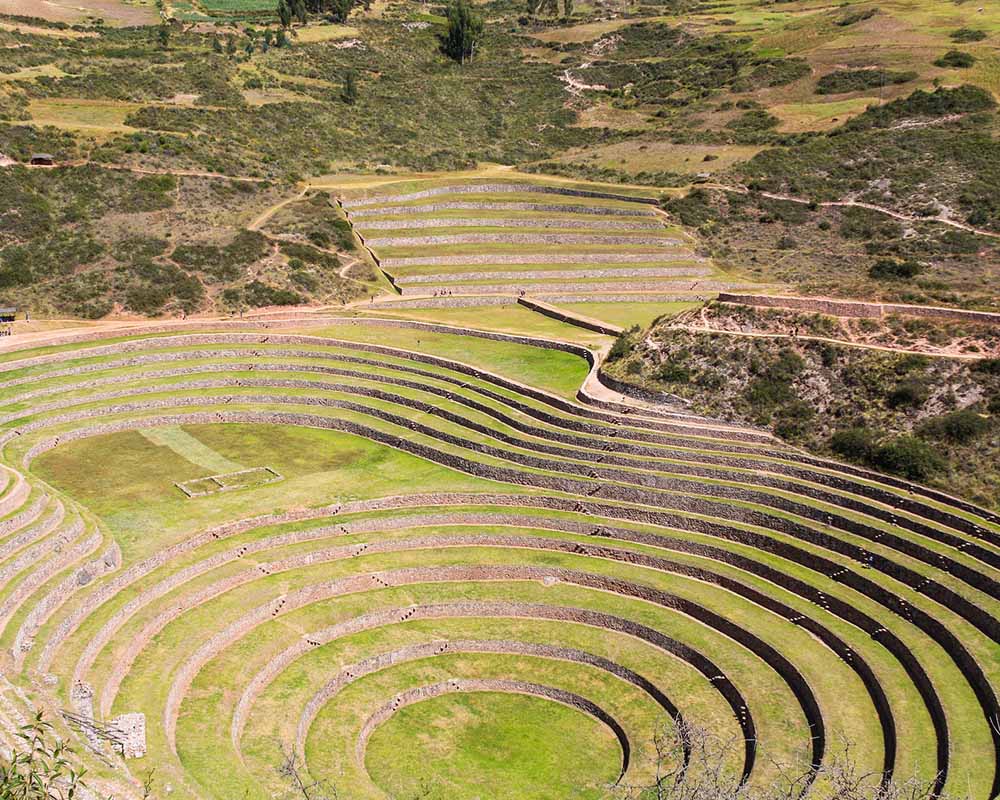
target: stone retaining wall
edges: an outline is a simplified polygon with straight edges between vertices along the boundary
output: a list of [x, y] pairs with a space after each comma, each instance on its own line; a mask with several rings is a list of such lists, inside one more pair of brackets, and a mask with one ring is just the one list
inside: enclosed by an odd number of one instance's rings
[[376, 728], [394, 715], [400, 708], [429, 699], [451, 693], [486, 692], [500, 692], [524, 694], [540, 697], [574, 708], [596, 719], [609, 728], [618, 740], [622, 753], [622, 765], [616, 784], [622, 779], [629, 767], [631, 748], [628, 738], [620, 723], [595, 703], [585, 698], [561, 689], [519, 680], [461, 678], [421, 687], [416, 687], [397, 694], [393, 699], [372, 714], [363, 725], [356, 744], [355, 755], [359, 766], [364, 770], [364, 756], [368, 740]]
[[[49, 503], [49, 497], [44, 493], [39, 493], [35, 500], [28, 507], [0, 523], [0, 536], [7, 536], [38, 520], [42, 513]], [[22, 499], [30, 495], [31, 489], [30, 485], [26, 483]], [[21, 494], [19, 487], [17, 492]]]
[[[808, 465], [883, 484], [928, 498], [1000, 524], [1000, 515], [956, 497], [901, 479], [873, 472], [869, 470], [800, 453], [787, 452], [780, 457]], [[502, 341], [512, 341], [559, 349], [581, 356], [594, 368], [594, 355], [588, 350], [580, 346], [533, 338], [455, 328], [449, 326], [411, 321], [378, 319], [350, 320], [329, 317], [326, 322], [339, 324], [387, 326], [465, 335]], [[551, 395], [494, 376], [490, 373], [433, 357], [397, 351], [411, 359], [458, 369], [523, 393], [562, 410], [593, 418], [608, 419], [609, 415], [566, 402]], [[189, 327], [223, 330], [277, 327], [301, 324], [300, 318], [262, 322], [191, 323]], [[610, 411], [635, 414], [635, 409], [624, 406], [614, 406], [604, 401], [593, 399], [581, 388], [577, 396], [580, 401]], [[64, 354], [51, 354], [4, 364], [7, 370], [62, 360]], [[58, 343], [65, 344], [99, 340], [110, 336], [105, 332], [60, 337]], [[649, 419], [632, 416], [629, 424], [649, 427], [656, 427]], [[176, 333], [177, 327], [163, 326], [147, 333]], [[973, 534], [981, 538], [987, 535], [986, 530], [972, 522]], [[106, 350], [106, 346], [90, 348], [89, 355], [102, 355], [93, 351]], [[301, 337], [311, 343], [325, 341], [317, 337]], [[134, 351], [139, 345], [114, 351]], [[177, 340], [178, 336], [169, 336], [159, 341]], [[762, 433], [757, 438], [762, 441], [771, 438]], [[158, 343], [147, 339], [142, 346]], [[255, 334], [243, 334], [252, 341]], [[323, 321], [309, 316], [312, 323]]]
[[623, 329], [617, 326], [604, 323], [581, 316], [568, 311], [543, 304], [526, 297], [519, 297], [517, 300], [518, 304], [544, 316], [569, 324], [606, 335], [615, 336], [619, 335]]
[[[52, 511], [45, 519], [22, 532], [4, 541], [0, 546], [0, 562], [5, 560], [18, 550], [48, 535], [60, 525], [65, 515], [65, 509], [62, 503], [58, 500], [54, 503]], [[0, 570], [0, 575], [4, 574]]]
[[[64, 579], [33, 606], [18, 631], [13, 648], [16, 667], [20, 669], [29, 650], [33, 647], [36, 634], [41, 627], [77, 591], [103, 575], [115, 571], [121, 564], [121, 553], [117, 542], [113, 542], [102, 554], [76, 570]], [[74, 551], [75, 557], [71, 563], [94, 551], [104, 541], [104, 537], [98, 530]]]
[[371, 248], [386, 247], [401, 247], [476, 244], [584, 245], [618, 245], [622, 246], [639, 245], [672, 251], [684, 244], [681, 240], [659, 236], [638, 235], [634, 236], [607, 234], [547, 233], [473, 233], [431, 235], [374, 237], [370, 238], [366, 237], [366, 244]]
[[448, 210], [519, 211], [580, 214], [610, 216], [639, 217], [653, 217], [652, 211], [645, 208], [600, 207], [577, 204], [564, 204], [517, 202], [499, 202], [454, 201], [423, 204], [416, 206], [382, 206], [374, 208], [355, 208], [347, 213], [352, 220], [383, 216], [419, 214]]
[[[442, 410], [435, 405], [364, 386], [288, 379], [215, 379], [210, 379], [92, 394], [87, 399], [92, 402], [140, 395], [146, 392], [186, 392], [211, 388], [242, 387], [268, 387], [301, 388], [352, 394], [369, 397], [435, 415], [515, 447], [592, 462], [596, 454], [593, 450], [580, 450], [549, 446], [527, 441], [472, 422], [462, 416]], [[763, 475], [748, 477], [749, 482], [811, 497], [892, 523], [955, 547], [962, 545], [968, 554], [999, 568], [1000, 557], [982, 548], [896, 514], [841, 495]], [[593, 447], [587, 439], [528, 426], [503, 412], [464, 397], [425, 384], [385, 377], [383, 382], [432, 393], [454, 400], [529, 435], [578, 446]], [[772, 496], [712, 485], [699, 488], [699, 493], [775, 506], [812, 519], [822, 520], [818, 510], [780, 501]], [[311, 405], [315, 404], [346, 408], [404, 425], [407, 420], [368, 407], [330, 399], [294, 396], [250, 396], [234, 396], [246, 401]], [[421, 425], [419, 430], [462, 447], [536, 468], [558, 470], [553, 462], [509, 454], [506, 449], [474, 444]], [[608, 470], [564, 463], [561, 471], [633, 483], [635, 477]], [[659, 464], [602, 452], [600, 463], [642, 469], [659, 468]], [[677, 491], [688, 491], [693, 486], [687, 481], [645, 475], [645, 485]], [[671, 468], [672, 472], [724, 480], [731, 477], [726, 471], [679, 465]], [[226, 401], [230, 398], [196, 398], [152, 401], [158, 407]], [[656, 450], [614, 443], [612, 451], [657, 457], [665, 454]], [[38, 411], [57, 409], [80, 401], [71, 399], [33, 406]], [[348, 370], [330, 370], [346, 377], [366, 379], [365, 373]], [[45, 420], [21, 427], [23, 432], [51, 423], [55, 420]], [[863, 485], [845, 487], [866, 493]], [[804, 478], [815, 481], [818, 476], [806, 474]], [[878, 499], [889, 499], [878, 493]]]
[[533, 193], [619, 201], [653, 206], [657, 205], [656, 199], [609, 192], [583, 190], [566, 187], [529, 183], [497, 183], [459, 184], [429, 188], [424, 190], [402, 194], [363, 197], [340, 200], [345, 208], [351, 209], [361, 206], [371, 206], [376, 204], [399, 203], [443, 195], [466, 194]]
[[562, 264], [658, 264], [676, 261], [704, 261], [684, 250], [659, 250], [649, 252], [565, 253], [529, 253], [519, 254], [497, 253], [453, 255], [435, 255], [426, 254], [415, 257], [389, 257], [381, 258], [380, 265], [385, 268], [412, 266], [446, 266]]
[[[530, 468], [675, 492], [688, 492], [695, 487], [689, 480], [653, 475], [645, 475], [586, 465], [594, 453], [563, 448], [546, 448], [508, 436], [427, 403], [373, 389], [346, 384], [323, 384], [318, 382], [286, 380], [280, 381], [243, 381], [247, 385], [278, 386], [294, 388], [316, 388], [373, 398], [444, 418], [450, 422], [512, 445], [578, 459], [581, 463], [554, 461], [468, 440], [380, 409], [345, 401], [307, 396], [263, 395], [243, 395], [214, 398], [216, 402], [225, 403], [232, 399], [244, 403], [263, 404], [320, 405], [361, 413], [420, 433], [463, 449]], [[938, 563], [933, 555], [917, 544], [821, 509], [784, 498], [738, 487], [707, 484], [697, 486], [700, 494], [731, 501], [755, 503], [830, 525], [869, 539], [882, 539], [893, 548], [931, 564]], [[948, 545], [961, 545], [968, 554], [995, 567], [1000, 567], [1000, 556], [949, 534], [913, 521], [901, 520], [893, 513], [870, 509], [869, 505], [823, 492], [823, 500], [863, 513], [870, 513]], [[55, 423], [90, 418], [107, 414], [205, 404], [208, 400], [202, 397], [182, 397], [159, 400], [149, 400], [103, 409], [88, 409], [25, 425], [20, 429], [26, 432]], [[721, 518], [734, 518], [732, 507], [712, 501], [701, 501], [684, 495], [665, 497], [651, 495], [645, 500], [696, 513], [702, 513]], [[953, 574], [993, 595], [1000, 595], [1000, 585], [957, 562], [952, 567]], [[228, 385], [226, 380], [205, 380], [152, 388], [162, 391], [175, 391]], [[650, 466], [641, 461], [619, 457], [601, 457], [604, 463], [644, 468]], [[575, 494], [593, 494], [593, 484], [573, 482]], [[602, 488], [603, 495], [629, 494], [629, 487]], [[508, 481], [521, 474], [515, 470], [499, 467]], [[100, 400], [118, 397], [120, 392], [90, 398]], [[533, 478], [543, 486], [551, 477], [540, 475]], [[440, 460], [444, 454], [434, 451], [431, 460]], [[797, 486], [784, 484], [780, 488], [794, 491]], [[800, 491], [816, 496], [806, 486]]]
[[[665, 711], [676, 720], [679, 716], [676, 706], [650, 681], [637, 673], [610, 660], [578, 649], [510, 640], [439, 640], [401, 648], [362, 660], [345, 668], [329, 682], [310, 700], [305, 712], [312, 712], [308, 722], [303, 726], [304, 716], [300, 721], [296, 747], [297, 752], [304, 753], [304, 735], [319, 709], [344, 688], [360, 678], [394, 665], [450, 653], [480, 653], [513, 655], [551, 659], [587, 665], [611, 674], [645, 692]], [[690, 753], [690, 742], [681, 727], [684, 754], [683, 763], [687, 763]]]
[[596, 295], [620, 292], [636, 292], [640, 300], [645, 293], [700, 292], [710, 294], [732, 286], [731, 283], [691, 278], [686, 280], [666, 280], [656, 281], [624, 280], [612, 282], [576, 282], [560, 283], [555, 281], [539, 283], [513, 281], [495, 284], [474, 284], [454, 283], [413, 286], [403, 285], [398, 287], [402, 296], [423, 295], [446, 291], [468, 294], [498, 294], [515, 295], [524, 292], [535, 296], [567, 289], [580, 293], [592, 293]]
[[958, 320], [996, 325], [1000, 325], [1000, 313], [993, 313], [953, 308], [886, 303], [871, 303], [867, 302], [818, 298], [753, 295], [723, 293], [717, 298], [720, 302], [761, 307], [786, 308], [843, 317], [880, 318], [892, 315], [914, 316], [926, 318]]
[[799, 672], [786, 658], [753, 634], [689, 600], [639, 584], [567, 569], [523, 566], [450, 566], [435, 568], [417, 567], [383, 571], [367, 575], [357, 575], [299, 589], [254, 609], [207, 640], [179, 669], [169, 691], [164, 713], [164, 725], [171, 748], [175, 752], [175, 726], [180, 704], [194, 678], [205, 663], [258, 625], [280, 613], [286, 613], [316, 602], [374, 588], [436, 582], [521, 581], [525, 580], [540, 581], [553, 579], [584, 587], [645, 601], [687, 615], [733, 639], [773, 667], [785, 681], [799, 702], [813, 733], [813, 763], [819, 764], [825, 747], [824, 727], [821, 714], [812, 691]]
[[644, 216], [628, 220], [581, 219], [561, 218], [538, 218], [534, 217], [518, 218], [489, 217], [459, 218], [440, 217], [434, 218], [388, 220], [370, 220], [356, 225], [366, 231], [381, 230], [412, 230], [432, 228], [466, 227], [515, 228], [614, 230], [638, 230], [663, 229], [664, 225], [657, 217]]
[[652, 267], [647, 268], [595, 269], [553, 270], [495, 271], [423, 274], [400, 276], [387, 275], [394, 284], [414, 284], [455, 281], [524, 280], [540, 279], [545, 280], [561, 280], [595, 278], [641, 278], [662, 277], [666, 278], [684, 276], [697, 277], [710, 275], [712, 271], [706, 267]]

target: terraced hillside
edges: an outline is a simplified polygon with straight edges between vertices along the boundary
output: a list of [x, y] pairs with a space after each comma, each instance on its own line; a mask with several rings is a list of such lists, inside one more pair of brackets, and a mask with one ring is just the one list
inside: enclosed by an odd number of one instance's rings
[[[148, 754], [125, 763], [138, 782], [155, 766], [156, 785], [178, 798], [270, 797], [284, 790], [277, 767], [293, 753], [311, 780], [327, 780], [351, 797], [475, 797], [483, 780], [509, 788], [508, 797], [611, 797], [612, 785], [642, 785], [653, 779], [653, 736], [663, 723], [683, 733], [696, 725], [732, 742], [725, 761], [734, 778], [763, 787], [778, 779], [780, 764], [802, 771], [818, 797], [848, 742], [860, 768], [886, 780], [916, 776], [957, 794], [991, 798], [997, 789], [1000, 518], [938, 492], [802, 454], [759, 432], [633, 403], [615, 404], [590, 374], [591, 352], [579, 346], [407, 322], [328, 318], [307, 329], [291, 319], [145, 331], [143, 336], [84, 340], [2, 356], [0, 520], [0, 625], [6, 685], [0, 687], [0, 735], [5, 741], [31, 703], [109, 722], [125, 714], [144, 714]], [[95, 760], [91, 781], [121, 782], [121, 773]]]
[[508, 304], [511, 297], [526, 296], [550, 303], [665, 302], [692, 300], [731, 286], [708, 261], [693, 253], [693, 243], [681, 229], [669, 223], [650, 194], [584, 184], [555, 184], [502, 179], [447, 182], [437, 179], [379, 186], [364, 193], [348, 193], [343, 202], [350, 219], [407, 306]]

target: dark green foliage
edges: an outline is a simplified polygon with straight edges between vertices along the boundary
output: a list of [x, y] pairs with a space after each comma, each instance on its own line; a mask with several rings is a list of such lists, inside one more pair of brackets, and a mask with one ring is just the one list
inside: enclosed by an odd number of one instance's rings
[[447, 31], [442, 43], [442, 49], [450, 57], [463, 64], [469, 58], [473, 56], [478, 45], [483, 36], [484, 24], [482, 17], [475, 11], [467, 0], [450, 0], [446, 11], [447, 21]]
[[200, 271], [216, 282], [237, 280], [248, 266], [264, 257], [268, 251], [268, 243], [266, 238], [260, 234], [252, 231], [241, 231], [228, 246], [190, 244], [177, 246], [170, 257], [173, 261], [186, 268]]
[[850, 26], [862, 21], [866, 20], [876, 15], [877, 9], [872, 8], [850, 13], [840, 18], [834, 23], [838, 26], [843, 27]]
[[872, 464], [882, 470], [913, 480], [924, 480], [945, 469], [946, 463], [943, 458], [933, 446], [913, 436], [900, 436], [879, 446], [872, 457]]
[[966, 408], [951, 412], [929, 419], [921, 426], [919, 431], [922, 436], [930, 438], [941, 439], [960, 444], [965, 444], [985, 434], [991, 427], [990, 420], [971, 408]]
[[324, 271], [331, 272], [337, 269], [340, 265], [340, 261], [336, 255], [322, 251], [310, 246], [297, 243], [281, 243], [280, 248], [282, 253], [289, 257], [290, 261], [296, 260], [319, 267]]
[[711, 195], [703, 189], [694, 189], [684, 196], [671, 198], [662, 204], [664, 208], [668, 212], [683, 225], [691, 227], [698, 227], [712, 219], [715, 215], [711, 202]]
[[0, 797], [4, 800], [72, 800], [80, 796], [83, 785], [84, 770], [76, 768], [71, 762], [72, 748], [57, 737], [51, 724], [45, 720], [41, 711], [33, 718], [13, 733], [14, 746], [8, 757], [0, 754]]
[[823, 76], [817, 81], [816, 94], [835, 94], [862, 91], [869, 89], [892, 84], [900, 84], [915, 80], [918, 76], [915, 71], [899, 72], [881, 69], [852, 69], [848, 70], [838, 70]]
[[258, 280], [253, 280], [244, 287], [243, 297], [248, 306], [255, 307], [262, 307], [276, 305], [298, 305], [307, 301], [304, 297], [296, 292], [271, 286]]
[[808, 62], [800, 58], [781, 58], [764, 60], [755, 65], [745, 80], [738, 81], [733, 87], [735, 91], [750, 91], [763, 87], [773, 88], [789, 84], [811, 73]]
[[875, 127], [880, 128], [889, 127], [897, 121], [912, 117], [942, 117], [957, 114], [966, 114], [991, 110], [996, 107], [996, 102], [990, 93], [977, 86], [965, 85], [953, 89], [939, 88], [932, 92], [918, 89], [908, 96], [868, 110], [844, 125], [843, 130], [852, 131]]
[[950, 38], [957, 43], [971, 43], [981, 41], [987, 38], [986, 31], [964, 27], [954, 31], [950, 34]]
[[804, 368], [804, 361], [798, 354], [789, 349], [784, 349], [763, 368], [760, 374], [749, 383], [745, 392], [745, 396], [752, 409], [759, 414], [763, 415], [781, 405], [790, 403], [797, 400], [792, 384]]
[[174, 301], [179, 309], [192, 313], [200, 306], [204, 298], [204, 289], [198, 280], [172, 264], [161, 264], [149, 261], [145, 261], [117, 270], [121, 281], [125, 283], [124, 301], [127, 308], [138, 313], [152, 316], [161, 313], [169, 302]]
[[877, 260], [869, 270], [869, 275], [873, 278], [879, 280], [893, 280], [913, 278], [921, 272], [922, 268], [920, 264], [912, 260], [883, 259]]
[[639, 328], [635, 326], [620, 334], [616, 339], [609, 351], [607, 358], [609, 362], [621, 360], [629, 355], [635, 347], [635, 339], [639, 332]]
[[929, 388], [924, 380], [917, 378], [908, 378], [899, 382], [891, 391], [886, 398], [886, 402], [889, 407], [895, 409], [908, 409], [917, 408], [923, 405], [929, 397]]
[[765, 132], [777, 126], [781, 120], [762, 109], [752, 109], [728, 123], [726, 127], [736, 132], [744, 134], [751, 134]]
[[861, 463], [865, 463], [870, 461], [876, 449], [875, 436], [868, 429], [861, 427], [853, 427], [836, 431], [830, 439], [829, 444], [833, 452], [850, 461]]
[[794, 399], [784, 405], [775, 413], [773, 422], [775, 433], [782, 438], [793, 441], [800, 439], [808, 432], [810, 424], [816, 413], [815, 408], [809, 403], [803, 400]]
[[345, 75], [342, 93], [342, 98], [345, 103], [349, 105], [354, 105], [358, 99], [357, 78], [355, 70], [348, 70]]
[[662, 382], [671, 383], [687, 383], [691, 377], [691, 369], [687, 366], [681, 363], [674, 361], [669, 361], [664, 363], [656, 374], [656, 378]]
[[1000, 358], [987, 358], [976, 361], [972, 368], [975, 371], [987, 375], [1000, 376]]
[[963, 51], [951, 50], [935, 60], [934, 65], [943, 68], [969, 68], [975, 63], [976, 59], [969, 53]]

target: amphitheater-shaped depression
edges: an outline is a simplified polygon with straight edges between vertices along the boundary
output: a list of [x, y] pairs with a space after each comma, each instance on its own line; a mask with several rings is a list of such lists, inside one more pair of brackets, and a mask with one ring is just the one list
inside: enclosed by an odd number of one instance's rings
[[504, 781], [518, 797], [604, 796], [610, 785], [649, 780], [655, 730], [699, 726], [731, 742], [726, 764], [740, 778], [763, 785], [776, 777], [775, 761], [808, 771], [837, 758], [849, 740], [861, 767], [883, 777], [918, 775], [944, 789], [986, 798], [997, 793], [1000, 560], [1000, 518], [923, 487], [805, 455], [755, 431], [679, 413], [606, 402], [580, 389], [594, 359], [584, 347], [398, 320], [291, 320], [203, 325], [7, 354], [0, 360], [0, 625], [7, 678], [80, 715], [107, 721], [127, 712], [145, 714], [147, 755], [127, 765], [138, 778], [152, 766], [174, 797], [266, 797], [282, 789], [277, 767], [292, 753], [310, 778], [350, 788], [350, 797], [410, 796], [429, 784], [457, 798], [476, 796], [479, 780]]

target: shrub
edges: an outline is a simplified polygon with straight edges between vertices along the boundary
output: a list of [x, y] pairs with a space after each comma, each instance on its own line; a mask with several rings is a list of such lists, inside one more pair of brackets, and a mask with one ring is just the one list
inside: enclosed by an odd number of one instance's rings
[[813, 405], [803, 400], [794, 400], [780, 408], [777, 413], [774, 428], [776, 435], [786, 439], [797, 439], [802, 437], [809, 431], [809, 424], [815, 415], [815, 409]]
[[298, 305], [305, 302], [305, 298], [296, 292], [271, 286], [258, 280], [254, 280], [247, 284], [244, 290], [243, 296], [247, 304], [253, 307], [259, 307], [275, 305]]
[[690, 368], [685, 365], [670, 361], [661, 366], [656, 376], [660, 381], [670, 383], [686, 383], [690, 380], [691, 374]]
[[1000, 376], [1000, 358], [986, 358], [978, 360], [973, 364], [972, 369], [976, 372], [992, 375]]
[[606, 361], [611, 362], [619, 360], [625, 357], [631, 353], [634, 347], [633, 337], [639, 332], [638, 326], [634, 326], [628, 330], [624, 331], [618, 336], [610, 349]]
[[975, 63], [976, 59], [969, 53], [963, 51], [951, 50], [933, 62], [935, 66], [943, 68], [969, 68]]
[[972, 409], [966, 408], [941, 415], [930, 419], [921, 426], [920, 434], [932, 438], [943, 439], [960, 444], [965, 444], [979, 437], [987, 432], [991, 426], [988, 418]]
[[873, 456], [872, 461], [875, 466], [885, 471], [913, 480], [923, 480], [944, 469], [946, 463], [933, 446], [913, 436], [900, 436], [878, 447]]
[[892, 280], [913, 278], [921, 272], [922, 268], [920, 264], [912, 259], [900, 260], [881, 258], [876, 261], [869, 270], [869, 276], [877, 280]]
[[899, 382], [887, 397], [887, 404], [890, 408], [897, 409], [917, 408], [923, 405], [929, 397], [929, 389], [924, 381], [910, 378]]
[[950, 38], [957, 43], [969, 43], [981, 41], [987, 38], [986, 31], [964, 27], [954, 31], [950, 34]]
[[870, 461], [876, 449], [875, 437], [868, 429], [861, 427], [853, 427], [836, 431], [829, 440], [829, 445], [834, 452], [848, 460], [861, 463], [866, 463]]
[[867, 69], [837, 70], [822, 77], [817, 81], [816, 93], [822, 95], [855, 92], [890, 84], [902, 84], [916, 79], [919, 75], [913, 71], [901, 72], [869, 68]]

